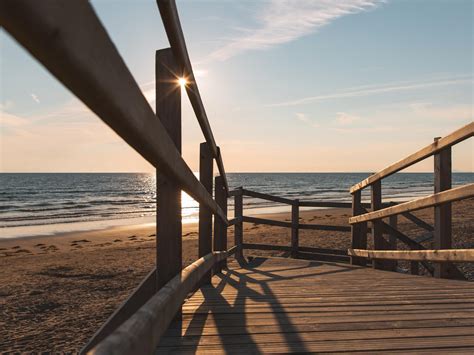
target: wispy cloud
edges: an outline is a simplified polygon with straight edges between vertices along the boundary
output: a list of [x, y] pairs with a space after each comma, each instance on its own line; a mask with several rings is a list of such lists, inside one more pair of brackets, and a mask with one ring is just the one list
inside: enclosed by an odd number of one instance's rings
[[278, 45], [292, 41], [315, 32], [322, 27], [343, 16], [366, 11], [375, 7], [383, 1], [379, 0], [340, 0], [336, 1], [324, 0], [270, 0], [262, 3], [261, 12], [256, 16], [257, 25], [253, 28], [240, 29], [240, 35], [230, 39], [227, 44], [211, 53], [204, 61], [224, 61], [236, 55], [246, 51], [267, 49]]
[[36, 103], [40, 103], [40, 101], [37, 95], [33, 93], [31, 94], [30, 94], [32, 98]]
[[350, 125], [360, 119], [358, 116], [350, 114], [343, 112], [337, 112], [336, 115], [337, 115], [336, 119], [336, 123], [339, 125], [345, 126]]
[[305, 113], [296, 113], [295, 115], [298, 120], [315, 128], [319, 127], [319, 124], [310, 119]]
[[266, 105], [268, 107], [295, 106], [317, 101], [321, 101], [334, 99], [358, 97], [382, 94], [384, 93], [423, 89], [440, 86], [445, 86], [472, 83], [472, 77], [463, 77], [461, 78], [455, 78], [421, 82], [389, 83], [390, 84], [364, 86], [343, 90], [339, 92], [312, 96], [279, 103], [274, 103]]

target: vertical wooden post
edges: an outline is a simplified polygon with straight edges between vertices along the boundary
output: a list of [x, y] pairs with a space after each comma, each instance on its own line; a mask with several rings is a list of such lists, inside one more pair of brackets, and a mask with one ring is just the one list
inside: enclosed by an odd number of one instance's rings
[[242, 248], [243, 240], [243, 223], [242, 219], [243, 213], [243, 202], [242, 187], [240, 187], [238, 193], [234, 197], [234, 215], [237, 220], [236, 224], [234, 226], [234, 235], [235, 245], [237, 246], [236, 259], [243, 260], [243, 252]]
[[[450, 249], [452, 241], [451, 231], [452, 223], [451, 204], [447, 203], [434, 208], [434, 244], [436, 249]], [[438, 153], [434, 155], [434, 192], [436, 193], [450, 189], [452, 184], [452, 174], [451, 151], [450, 147], [442, 150]], [[440, 278], [448, 278], [452, 277], [454, 265], [447, 263], [435, 263], [435, 271], [434, 276]], [[438, 137], [434, 139], [436, 141], [440, 138]]]
[[298, 254], [299, 238], [299, 200], [297, 199], [293, 201], [292, 206], [291, 212], [292, 218], [291, 241], [291, 257], [296, 258]]
[[[374, 246], [374, 250], [389, 250], [390, 246], [383, 236], [382, 221], [380, 220], [376, 220], [372, 222], [372, 233]], [[382, 208], [382, 195], [381, 182], [382, 181], [378, 180], [371, 185], [371, 206], [373, 211], [378, 210]], [[375, 269], [390, 270], [392, 269], [393, 262], [389, 260], [381, 260], [373, 259], [373, 266]]]
[[[227, 225], [216, 215], [214, 218], [214, 238], [213, 242], [215, 251], [223, 251], [227, 250]], [[215, 198], [216, 202], [223, 211], [227, 217], [227, 194], [225, 188], [223, 179], [220, 175], [215, 178]], [[216, 266], [214, 272], [217, 273], [222, 271], [222, 269], [227, 267], [227, 262], [225, 258]]]
[[[389, 233], [389, 241], [388, 241], [390, 248], [390, 250], [397, 250], [397, 240], [396, 236], [392, 233]], [[398, 215], [394, 215], [389, 217], [389, 225], [394, 228], [397, 229], [398, 219]], [[391, 270], [393, 271], [397, 271], [397, 268], [398, 264], [397, 260], [391, 260]]]
[[[368, 223], [364, 222], [351, 225], [351, 247], [354, 249], [367, 249], [367, 224]], [[361, 189], [352, 194], [352, 216], [360, 215], [364, 212], [362, 207], [361, 200]], [[350, 260], [352, 265], [360, 265], [365, 266], [367, 262], [366, 258], [359, 257], [355, 257], [351, 256]]]
[[[157, 228], [156, 237], [157, 291], [182, 270], [182, 241], [181, 206], [181, 189], [176, 183], [157, 171], [157, 211], [156, 224]], [[156, 51], [156, 113], [179, 151], [181, 152], [181, 92], [175, 76], [179, 70], [170, 48]], [[178, 311], [178, 317], [182, 314]]]
[[[199, 204], [199, 237], [198, 241], [199, 257], [202, 257], [212, 252], [212, 213], [209, 208], [202, 204]], [[210, 149], [207, 143], [205, 142], [200, 144], [200, 161], [199, 170], [200, 182], [212, 196], [213, 182], [213, 157]], [[211, 270], [202, 278], [202, 284], [207, 284], [211, 282]]]

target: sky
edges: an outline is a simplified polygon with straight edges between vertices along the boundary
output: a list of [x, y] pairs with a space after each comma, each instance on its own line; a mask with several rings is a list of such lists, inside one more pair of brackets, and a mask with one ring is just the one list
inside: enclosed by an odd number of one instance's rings
[[[473, 62], [473, 2], [469, 0], [324, 0], [212, 1], [178, 0], [177, 4], [189, 53], [206, 111], [228, 172], [369, 172], [377, 171], [432, 142], [434, 137], [446, 135], [473, 120], [474, 85]], [[122, 140], [1, 28], [0, 136], [1, 172], [147, 172], [155, 169]], [[154, 52], [169, 46], [155, 0], [137, 1], [93, 0], [91, 4], [154, 110]], [[204, 139], [187, 97], [183, 94], [183, 157], [194, 171], [198, 171], [199, 145]], [[453, 171], [474, 171], [474, 145], [472, 139], [453, 147]], [[433, 161], [429, 158], [406, 171], [432, 171]]]

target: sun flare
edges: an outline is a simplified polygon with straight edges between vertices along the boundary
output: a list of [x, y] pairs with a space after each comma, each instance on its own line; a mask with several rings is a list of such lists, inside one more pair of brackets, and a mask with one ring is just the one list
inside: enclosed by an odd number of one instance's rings
[[181, 87], [185, 87], [188, 82], [187, 82], [186, 78], [182, 77], [181, 77], [179, 78], [178, 79], [178, 83]]

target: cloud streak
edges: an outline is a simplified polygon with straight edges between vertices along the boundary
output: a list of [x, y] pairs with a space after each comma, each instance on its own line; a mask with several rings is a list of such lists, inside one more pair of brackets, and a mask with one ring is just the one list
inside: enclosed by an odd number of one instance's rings
[[271, 0], [264, 5], [257, 17], [257, 27], [241, 29], [240, 35], [232, 39], [225, 45], [210, 54], [204, 61], [224, 61], [241, 53], [252, 50], [262, 50], [274, 47], [278, 45], [290, 42], [318, 31], [322, 27], [327, 25], [340, 17], [366, 11], [376, 7], [383, 0], [340, 0], [336, 1], [324, 0]]
[[317, 101], [322, 101], [334, 99], [360, 97], [402, 91], [424, 89], [433, 87], [454, 85], [472, 83], [472, 77], [468, 78], [460, 78], [446, 79], [434, 81], [422, 82], [411, 82], [380, 85], [366, 86], [344, 90], [340, 92], [306, 97], [285, 102], [268, 104], [267, 107], [295, 106]]

